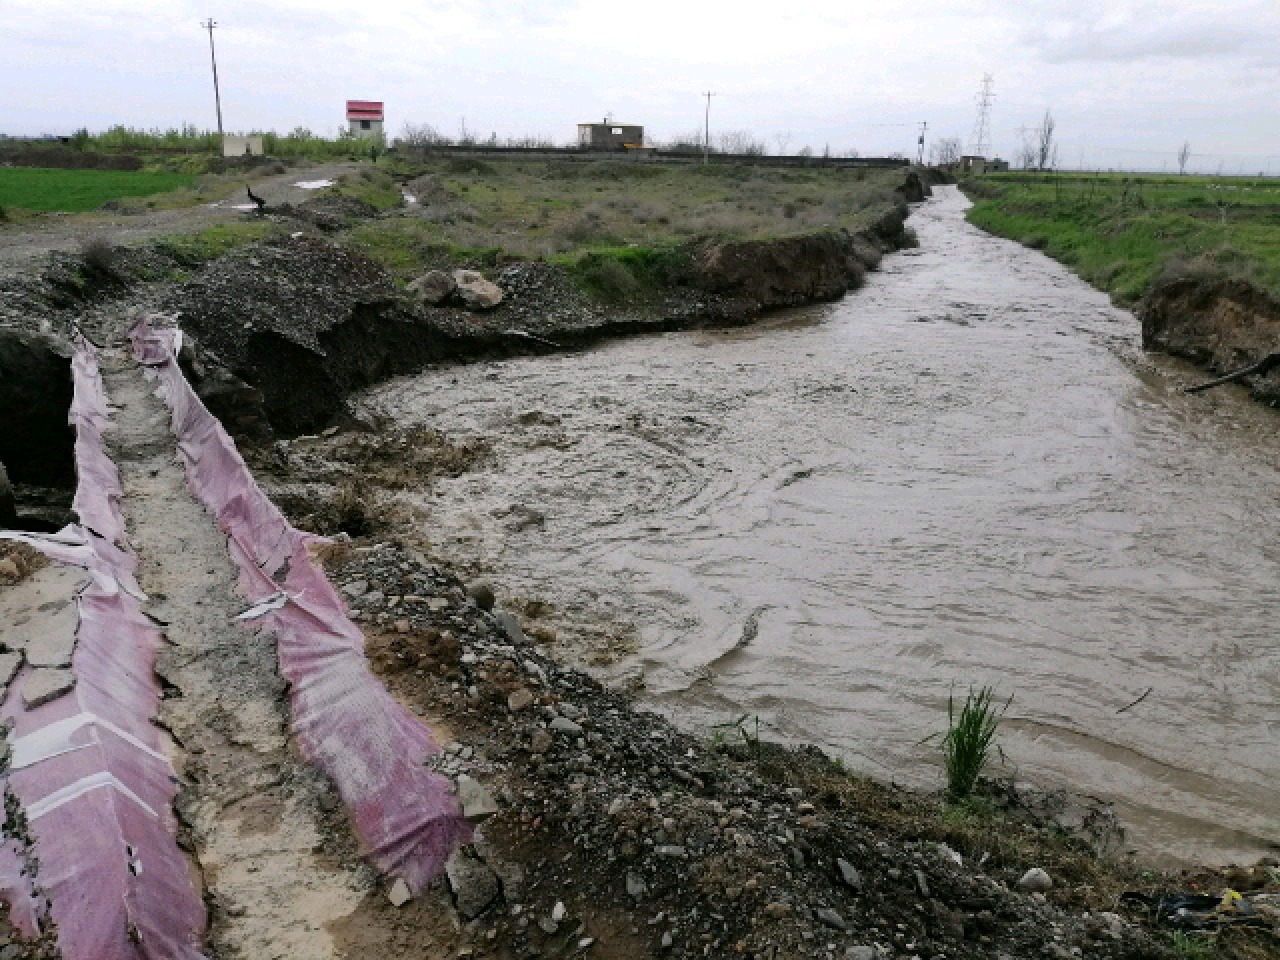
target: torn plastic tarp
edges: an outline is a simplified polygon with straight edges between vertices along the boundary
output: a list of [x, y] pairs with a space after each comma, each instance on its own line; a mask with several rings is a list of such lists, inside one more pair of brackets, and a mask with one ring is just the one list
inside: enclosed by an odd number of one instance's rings
[[187, 471], [189, 487], [227, 535], [230, 555], [240, 570], [241, 589], [253, 615], [252, 624], [275, 635], [280, 672], [290, 685], [292, 729], [302, 755], [331, 779], [351, 814], [366, 857], [384, 873], [403, 878], [415, 894], [438, 875], [452, 850], [471, 836], [448, 780], [424, 766], [426, 758], [441, 751], [425, 726], [394, 699], [368, 669], [362, 632], [348, 619], [340, 597], [310, 556], [308, 547], [324, 540], [294, 529], [256, 484], [229, 436], [196, 396], [176, 362], [175, 330], [157, 329], [144, 319], [130, 332], [137, 358], [155, 370]]
[[73, 506], [81, 523], [51, 536], [12, 534], [57, 561], [86, 568], [93, 576], [78, 597], [79, 624], [72, 664], [77, 681], [71, 692], [32, 709], [25, 708], [21, 690], [33, 671], [25, 669], [10, 686], [2, 710], [13, 724], [7, 787], [20, 801], [28, 823], [30, 850], [8, 837], [0, 854], [0, 884], [10, 899], [13, 921], [29, 936], [39, 915], [32, 907], [28, 854], [40, 864], [35, 883], [48, 898], [64, 960], [194, 960], [203, 956], [200, 947], [206, 919], [200, 891], [187, 858], [177, 845], [173, 802], [178, 786], [159, 730], [151, 723], [161, 694], [152, 667], [163, 636], [141, 612], [134, 559], [126, 544], [119, 476], [106, 451], [107, 400], [92, 347], [82, 341], [75, 345], [72, 366], [74, 396], [69, 418], [74, 428], [78, 484]]

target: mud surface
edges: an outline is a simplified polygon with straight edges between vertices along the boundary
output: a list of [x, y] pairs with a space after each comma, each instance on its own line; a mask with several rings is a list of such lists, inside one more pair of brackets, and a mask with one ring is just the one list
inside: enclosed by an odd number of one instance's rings
[[1048, 259], [964, 224], [964, 198], [948, 187], [912, 216], [922, 247], [889, 259], [858, 296], [743, 331], [660, 335], [585, 352], [450, 369], [392, 383], [365, 395], [365, 407], [406, 425], [425, 423], [462, 444], [483, 441], [491, 453], [459, 476], [436, 476], [413, 496], [437, 553], [496, 576], [502, 602], [542, 614], [544, 635], [619, 679], [644, 680], [648, 700], [698, 728], [757, 713], [768, 731], [829, 746], [859, 769], [918, 784], [936, 784], [935, 748], [919, 741], [943, 726], [949, 687], [992, 682], [1015, 697], [1003, 738], [1010, 766], [1024, 777], [1115, 800], [1132, 845], [1147, 855], [1221, 861], [1259, 857], [1280, 834], [1273, 786], [1280, 774], [1273, 709], [1280, 691], [1280, 655], [1273, 641], [1280, 562], [1267, 518], [1280, 492], [1273, 412], [1249, 403], [1243, 389], [1187, 398], [1176, 391], [1199, 374], [1140, 359], [1138, 323]]

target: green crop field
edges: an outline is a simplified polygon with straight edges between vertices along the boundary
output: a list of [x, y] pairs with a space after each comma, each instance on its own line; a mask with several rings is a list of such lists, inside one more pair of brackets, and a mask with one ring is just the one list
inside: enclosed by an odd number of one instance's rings
[[1017, 174], [986, 175], [965, 185], [974, 202], [968, 219], [982, 228], [1041, 249], [1123, 303], [1134, 303], [1163, 271], [1213, 274], [1242, 278], [1274, 293], [1280, 293], [1280, 180], [1183, 176], [1152, 176], [1112, 174]]
[[195, 177], [188, 174], [161, 172], [135, 172], [11, 167], [0, 169], [0, 208], [9, 207], [34, 211], [57, 211], [76, 212], [96, 209], [108, 200], [130, 197], [145, 197], [194, 186]]

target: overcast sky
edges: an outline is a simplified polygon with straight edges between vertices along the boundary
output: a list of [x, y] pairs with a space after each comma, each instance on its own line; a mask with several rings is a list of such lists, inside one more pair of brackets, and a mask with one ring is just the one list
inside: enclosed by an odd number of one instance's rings
[[636, 0], [366, 0], [206, 0], [0, 0], [0, 133], [68, 133], [83, 125], [95, 131], [117, 123], [136, 127], [215, 126], [207, 40], [199, 22], [214, 16], [226, 130], [311, 128], [331, 135], [338, 130], [346, 98], [384, 99], [392, 136], [407, 122], [427, 123], [454, 135], [462, 124], [481, 136], [541, 135], [568, 142], [578, 122], [603, 117], [643, 124], [654, 141], [702, 127], [703, 91], [712, 90], [711, 130], [749, 129], [776, 151], [786, 134], [788, 153], [805, 146], [872, 153], [913, 152], [917, 122], [928, 120], [930, 135], [970, 137], [982, 74], [996, 77], [991, 136], [996, 151], [1007, 157], [1049, 106], [1057, 118], [1063, 165], [1161, 169], [1189, 139], [1198, 169], [1280, 173], [1280, 2], [1272, 0], [916, 0], [908, 4], [855, 0]]

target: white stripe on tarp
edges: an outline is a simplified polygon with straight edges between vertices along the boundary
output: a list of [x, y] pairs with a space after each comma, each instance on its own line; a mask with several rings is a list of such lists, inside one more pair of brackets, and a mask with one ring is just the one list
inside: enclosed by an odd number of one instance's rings
[[73, 524], [65, 527], [56, 533], [40, 534], [18, 531], [0, 531], [0, 539], [6, 539], [20, 541], [37, 548], [44, 542], [50, 542], [70, 546], [85, 546], [89, 540], [81, 527]]
[[40, 729], [12, 740], [10, 768], [14, 770], [27, 768], [54, 757], [96, 745], [92, 743], [75, 744], [71, 742], [72, 735], [83, 727], [91, 725], [107, 730], [136, 748], [167, 764], [168, 758], [110, 721], [87, 712], [82, 713], [51, 723]]
[[285, 592], [281, 591], [266, 598], [235, 617], [236, 621], [247, 621], [258, 618], [282, 608], [289, 602], [290, 598]]
[[40, 800], [26, 806], [25, 811], [28, 820], [35, 820], [45, 815], [91, 791], [103, 787], [112, 788], [118, 793], [132, 800], [152, 817], [157, 817], [157, 812], [113, 775], [106, 772], [100, 772], [85, 777], [52, 793]]

